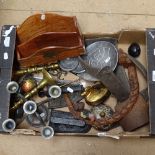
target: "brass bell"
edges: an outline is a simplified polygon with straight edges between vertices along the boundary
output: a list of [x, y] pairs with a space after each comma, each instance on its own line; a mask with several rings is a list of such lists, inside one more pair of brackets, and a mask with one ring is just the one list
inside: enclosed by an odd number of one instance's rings
[[23, 105], [25, 99], [26, 100], [30, 98], [35, 95], [38, 91], [39, 90], [43, 88], [48, 84], [51, 85], [55, 83], [55, 81], [51, 75], [44, 69], [43, 70], [42, 74], [43, 72], [43, 78], [35, 88], [34, 88], [28, 93], [24, 96], [24, 99], [20, 99], [19, 101], [14, 104], [14, 105], [10, 110], [11, 114], [13, 112], [22, 105]]
[[81, 95], [85, 97], [85, 100], [88, 105], [95, 106], [101, 103], [107, 99], [110, 95], [111, 94], [107, 88], [103, 85], [101, 84], [96, 84], [98, 85], [89, 86], [85, 88], [85, 90]]

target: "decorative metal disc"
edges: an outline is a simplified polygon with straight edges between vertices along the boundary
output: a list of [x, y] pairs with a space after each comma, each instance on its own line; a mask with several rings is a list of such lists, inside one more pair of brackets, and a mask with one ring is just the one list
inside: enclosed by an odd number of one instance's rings
[[[113, 114], [113, 110], [111, 109], [112, 108], [106, 105], [98, 105], [100, 106], [96, 106], [91, 109], [91, 111], [95, 116], [97, 119], [104, 118], [111, 118]], [[98, 130], [105, 131], [107, 131], [111, 129], [112, 127], [112, 125], [108, 125], [104, 126], [100, 127], [102, 128], [98, 128]]]
[[90, 66], [94, 68], [97, 68], [99, 70], [103, 68], [108, 66], [112, 70], [114, 70], [116, 68], [118, 60], [118, 51], [115, 46], [111, 43], [106, 41], [100, 41], [96, 42], [91, 44], [92, 45], [87, 46], [86, 51], [87, 51], [87, 55], [82, 57], [85, 61], [87, 61]]
[[73, 57], [74, 58], [67, 58], [63, 60], [62, 59], [59, 63], [60, 68], [65, 71], [72, 71], [73, 70], [78, 66], [79, 62], [77, 58]]
[[97, 119], [103, 118], [101, 117], [107, 118], [111, 118], [113, 114], [113, 110], [111, 109], [112, 108], [106, 105], [98, 105], [100, 106], [96, 106], [92, 107], [92, 111], [91, 109], [92, 113], [96, 116]]

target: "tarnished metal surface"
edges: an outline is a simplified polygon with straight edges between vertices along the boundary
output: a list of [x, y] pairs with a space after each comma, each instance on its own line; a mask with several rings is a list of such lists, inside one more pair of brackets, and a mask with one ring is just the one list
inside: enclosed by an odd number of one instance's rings
[[51, 112], [50, 125], [51, 126], [52, 126], [55, 132], [60, 133], [87, 133], [91, 128], [91, 126], [86, 124], [85, 121], [78, 119], [74, 118], [72, 114], [68, 112], [58, 111], [59, 110], [54, 110]]
[[127, 91], [129, 96], [130, 88], [129, 81], [127, 75], [125, 71], [125, 68], [123, 66], [119, 65], [118, 65], [115, 71], [115, 73], [117, 77], [125, 87], [126, 89], [126, 93]]
[[114, 74], [110, 67], [98, 68], [99, 69], [91, 67], [89, 64], [84, 61], [83, 60], [83, 59], [79, 57], [79, 59], [81, 63], [84, 67], [87, 72], [91, 75], [95, 77], [101, 81], [114, 96], [120, 101], [122, 101], [128, 98], [129, 96], [129, 91], [127, 86], [126, 88], [126, 84], [125, 86], [120, 79]]
[[77, 58], [75, 57], [71, 58], [67, 58], [63, 60], [62, 59], [59, 63], [61, 69], [65, 71], [71, 71], [75, 69], [78, 65], [79, 63]]
[[98, 70], [102, 70], [101, 69], [108, 66], [111, 69], [109, 70], [114, 70], [116, 67], [118, 59], [118, 51], [116, 47], [111, 43], [106, 41], [98, 41], [93, 43], [88, 46], [87, 45], [86, 52], [87, 50], [87, 55], [82, 57], [90, 66], [90, 67], [95, 68]]

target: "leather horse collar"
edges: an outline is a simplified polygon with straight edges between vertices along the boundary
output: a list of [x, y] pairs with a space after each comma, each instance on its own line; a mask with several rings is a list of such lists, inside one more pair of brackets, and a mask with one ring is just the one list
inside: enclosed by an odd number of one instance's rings
[[83, 117], [83, 114], [87, 111], [88, 116], [91, 112], [87, 110], [84, 110], [80, 112], [75, 110], [73, 104], [74, 106], [74, 104], [68, 95], [66, 93], [64, 96], [65, 99], [70, 112], [72, 113], [74, 117], [85, 121], [86, 123], [91, 125], [96, 128], [100, 128], [106, 125], [112, 124], [116, 122], [117, 122], [123, 118], [131, 111], [133, 107], [136, 103], [139, 95], [139, 85], [137, 76], [136, 67], [134, 63], [130, 60], [127, 54], [120, 49], [119, 52], [119, 64], [123, 66], [125, 68], [127, 68], [128, 72], [128, 76], [130, 88], [130, 93], [128, 99], [126, 100], [127, 102], [128, 103], [124, 106], [118, 111], [113, 114], [112, 117], [108, 118], [99, 118], [92, 119], [87, 116], [85, 117]]

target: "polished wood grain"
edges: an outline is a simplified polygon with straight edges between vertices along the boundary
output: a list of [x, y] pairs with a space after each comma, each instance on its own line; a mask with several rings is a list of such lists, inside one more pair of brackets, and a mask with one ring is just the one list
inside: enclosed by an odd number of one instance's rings
[[28, 40], [37, 36], [38, 35], [48, 32], [66, 32], [64, 33], [70, 32], [74, 32], [79, 33], [77, 26], [77, 24], [76, 17], [69, 17], [55, 14], [51, 13], [47, 13], [45, 14], [36, 14], [29, 17], [23, 22], [17, 30], [17, 35], [19, 44], [23, 43]]
[[[83, 53], [83, 49], [82, 47], [80, 48], [72, 48], [56, 47], [51, 47], [49, 48], [45, 48], [38, 51], [34, 54], [31, 56], [27, 58], [21, 58], [23, 59], [18, 58], [19, 64], [20, 62], [20, 67], [26, 67], [38, 65], [43, 65], [48, 64], [55, 63], [59, 60], [66, 59], [64, 58], [70, 57], [74, 55], [74, 56], [78, 56], [80, 51], [80, 53]], [[19, 55], [18, 56], [19, 58]]]
[[38, 65], [43, 65], [49, 63], [53, 63], [66, 58], [69, 57], [73, 57], [78, 56], [84, 53], [84, 43], [83, 38], [78, 28], [77, 23], [76, 17], [70, 17], [62, 16], [50, 13], [46, 13], [48, 14], [38, 14], [31, 16], [25, 20], [23, 24], [17, 29], [17, 38], [16, 51], [18, 58], [19, 63], [21, 67], [26, 67]]
[[52, 32], [48, 32], [43, 34], [36, 36], [38, 37], [32, 38], [32, 39], [25, 42], [24, 43], [17, 46], [17, 49], [20, 54], [21, 57], [23, 58], [27, 57], [36, 52], [40, 49], [47, 48], [45, 49], [49, 48], [49, 53], [50, 51], [50, 50], [53, 46], [58, 47], [64, 48], [62, 47], [68, 48], [73, 47], [77, 48], [81, 46], [80, 38], [78, 38], [76, 33], [60, 33]]

